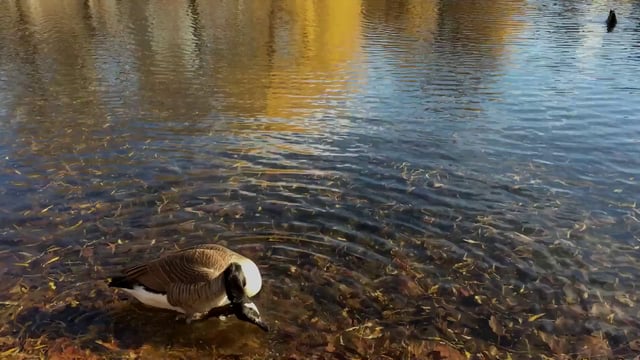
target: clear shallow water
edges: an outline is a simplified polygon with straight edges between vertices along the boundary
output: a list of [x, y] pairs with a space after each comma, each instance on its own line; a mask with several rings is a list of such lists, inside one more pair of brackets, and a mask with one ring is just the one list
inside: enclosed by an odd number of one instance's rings
[[[594, 5], [590, 2], [462, 1], [227, 2], [223, 1], [66, 1], [0, 2], [0, 248], [2, 304], [1, 350], [5, 356], [56, 354], [120, 358], [124, 356], [194, 358], [216, 354], [243, 357], [412, 358], [436, 351], [454, 358], [469, 354], [521, 358], [575, 353], [592, 357], [631, 354], [638, 346], [639, 311], [635, 280], [639, 272], [640, 211], [637, 207], [640, 148], [638, 58], [639, 8], [633, 1]], [[214, 319], [191, 327], [175, 323], [172, 313], [150, 310], [106, 288], [103, 279], [125, 266], [171, 250], [210, 241], [221, 242], [252, 258], [262, 267], [265, 285], [256, 301], [275, 330], [267, 335], [234, 319], [221, 323]], [[603, 23], [610, 5], [618, 12], [619, 25], [609, 34]]]

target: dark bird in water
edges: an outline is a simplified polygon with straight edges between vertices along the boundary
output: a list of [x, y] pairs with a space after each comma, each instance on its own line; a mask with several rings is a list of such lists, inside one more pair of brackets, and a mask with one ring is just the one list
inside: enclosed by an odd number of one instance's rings
[[616, 26], [617, 22], [617, 18], [614, 10], [610, 10], [606, 22], [608, 32], [609, 31], [610, 31]]

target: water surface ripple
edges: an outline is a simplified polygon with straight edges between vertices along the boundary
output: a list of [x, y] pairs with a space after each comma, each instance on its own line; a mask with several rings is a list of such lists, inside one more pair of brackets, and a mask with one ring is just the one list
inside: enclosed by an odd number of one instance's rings
[[[593, 2], [388, 0], [215, 2], [199, 0], [149, 1], [5, 1], [0, 2], [0, 275], [0, 354], [4, 356], [43, 356], [200, 358], [210, 356], [252, 358], [466, 358], [536, 358], [540, 356], [625, 357], [640, 349], [640, 320], [635, 279], [640, 275], [640, 211], [637, 206], [640, 171], [640, 83], [637, 79], [640, 8], [637, 2], [617, 1], [618, 26], [609, 33], [603, 23], [610, 8]], [[191, 326], [175, 322], [173, 314], [147, 308], [106, 287], [104, 279], [126, 266], [205, 241], [224, 244], [256, 260], [264, 275], [264, 289], [255, 299], [274, 331], [266, 335], [242, 322], [213, 320]]]

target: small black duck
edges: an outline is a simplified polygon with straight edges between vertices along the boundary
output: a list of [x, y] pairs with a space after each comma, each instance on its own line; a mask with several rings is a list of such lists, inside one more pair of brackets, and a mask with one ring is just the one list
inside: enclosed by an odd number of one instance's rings
[[617, 23], [617, 18], [614, 10], [610, 9], [609, 14], [606, 21], [607, 29], [609, 31], [613, 30]]

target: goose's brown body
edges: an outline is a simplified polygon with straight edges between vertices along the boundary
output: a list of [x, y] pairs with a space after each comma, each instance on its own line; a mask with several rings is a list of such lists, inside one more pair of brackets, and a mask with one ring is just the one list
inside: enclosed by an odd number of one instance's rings
[[207, 244], [188, 248], [146, 263], [128, 268], [123, 271], [123, 276], [114, 277], [109, 286], [122, 289], [147, 305], [173, 310], [183, 313], [189, 318], [197, 318], [214, 308], [226, 305], [230, 303], [227, 297], [223, 273], [230, 264], [235, 263], [240, 265], [246, 281], [243, 285], [246, 295], [250, 298], [260, 291], [262, 282], [259, 270], [255, 263], [249, 259], [223, 246], [211, 244]]

